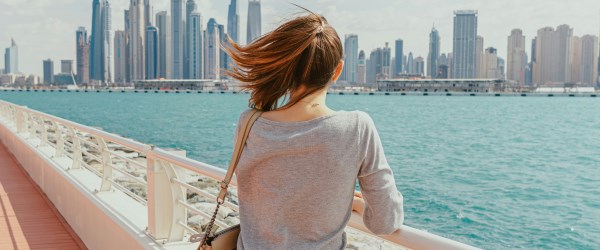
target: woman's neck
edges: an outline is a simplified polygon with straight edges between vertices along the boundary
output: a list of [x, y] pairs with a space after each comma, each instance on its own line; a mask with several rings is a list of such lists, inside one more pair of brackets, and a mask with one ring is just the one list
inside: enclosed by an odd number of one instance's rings
[[299, 101], [293, 105], [285, 109], [267, 112], [263, 114], [263, 117], [270, 120], [286, 122], [290, 122], [305, 121], [314, 119], [323, 116], [336, 112], [327, 107], [326, 102], [327, 92], [327, 88], [324, 89], [316, 92], [307, 96]]

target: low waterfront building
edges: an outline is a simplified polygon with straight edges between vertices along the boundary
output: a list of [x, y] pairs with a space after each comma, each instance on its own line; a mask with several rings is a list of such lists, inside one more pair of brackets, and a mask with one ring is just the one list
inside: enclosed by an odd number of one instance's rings
[[134, 85], [135, 89], [150, 90], [206, 90], [208, 91], [213, 90], [231, 90], [236, 88], [228, 81], [223, 80], [201, 79], [172, 79], [166, 80], [163, 79], [159, 80], [142, 80], [134, 81]]
[[505, 81], [500, 79], [386, 79], [386, 80], [377, 80], [377, 87], [378, 91], [389, 92], [466, 92], [500, 92], [505, 91], [508, 87]]

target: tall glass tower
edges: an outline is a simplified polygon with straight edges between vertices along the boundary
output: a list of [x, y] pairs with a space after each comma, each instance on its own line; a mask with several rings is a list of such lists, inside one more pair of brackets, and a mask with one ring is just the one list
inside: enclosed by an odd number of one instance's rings
[[111, 23], [110, 16], [110, 4], [108, 0], [94, 0], [93, 3], [92, 24], [92, 28], [90, 48], [90, 79], [99, 81], [105, 83], [110, 82], [111, 75], [110, 70], [110, 43], [111, 45], [110, 36]]
[[427, 66], [427, 75], [431, 77], [433, 79], [437, 78], [438, 72], [438, 61], [440, 54], [440, 38], [439, 33], [435, 27], [433, 27], [431, 32], [430, 35], [429, 52]]
[[184, 24], [185, 22], [183, 12], [183, 0], [171, 0], [171, 48], [172, 68], [172, 79], [183, 79], [184, 75], [184, 61], [185, 29]]
[[239, 18], [238, 5], [238, 1], [236, 0], [231, 0], [228, 11], [227, 32], [228, 36], [236, 43], [240, 42], [239, 41]]
[[18, 48], [16, 43], [13, 38], [12, 40], [11, 38], [11, 46], [5, 49], [5, 66], [4, 73], [8, 74], [12, 73], [14, 74], [19, 73], [18, 64]]
[[395, 42], [395, 63], [393, 73], [396, 76], [402, 73], [403, 73], [403, 60], [404, 56], [403, 51], [403, 40], [398, 38]]
[[206, 30], [205, 39], [205, 58], [204, 62], [205, 70], [204, 75], [206, 79], [217, 79], [220, 75], [220, 41], [218, 24], [214, 18], [211, 18], [208, 22]]
[[188, 54], [189, 62], [187, 66], [189, 74], [189, 79], [203, 79], [203, 45], [204, 47], [203, 38], [203, 30], [202, 17], [199, 12], [194, 12], [190, 14], [190, 19], [187, 20], [190, 27], [190, 32], [187, 37], [189, 49]]
[[191, 79], [190, 65], [191, 61], [190, 54], [191, 47], [192, 45], [188, 42], [190, 41], [189, 37], [192, 36], [192, 24], [191, 17], [192, 13], [197, 10], [197, 5], [195, 0], [187, 0], [186, 5], [185, 29], [184, 42], [184, 62], [183, 77], [186, 79]]
[[460, 79], [475, 78], [477, 74], [477, 19], [477, 11], [473, 10], [459, 10], [454, 12], [453, 47], [452, 78]]
[[344, 51], [344, 58], [345, 62], [344, 67], [345, 80], [350, 83], [357, 83], [358, 58], [358, 36], [355, 34], [350, 34], [345, 36]]
[[249, 0], [248, 10], [247, 33], [247, 44], [251, 43], [259, 37], [261, 36], [261, 7], [260, 0]]

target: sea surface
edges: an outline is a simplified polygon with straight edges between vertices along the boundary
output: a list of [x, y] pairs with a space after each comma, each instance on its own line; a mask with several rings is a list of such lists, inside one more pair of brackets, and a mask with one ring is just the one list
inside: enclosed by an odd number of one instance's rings
[[[600, 249], [600, 98], [538, 97], [482, 97], [329, 95], [328, 104], [335, 110], [362, 110], [371, 115], [379, 131], [388, 160], [393, 169], [398, 189], [404, 194], [407, 225], [485, 249]], [[247, 107], [249, 95], [239, 94], [112, 93], [0, 92], [0, 99], [27, 106], [34, 109], [161, 147], [184, 149], [188, 152], [188, 157], [224, 168], [229, 161], [232, 148], [234, 127], [240, 113]]]

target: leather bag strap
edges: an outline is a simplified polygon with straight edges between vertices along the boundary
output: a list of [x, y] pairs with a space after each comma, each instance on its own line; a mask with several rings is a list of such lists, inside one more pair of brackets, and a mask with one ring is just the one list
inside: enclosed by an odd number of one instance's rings
[[225, 201], [225, 197], [231, 180], [234, 174], [241, 155], [243, 151], [247, 139], [251, 129], [255, 121], [261, 116], [263, 112], [254, 108], [250, 113], [250, 114], [245, 117], [243, 122], [240, 123], [241, 126], [238, 131], [238, 136], [235, 142], [234, 149], [227, 173], [224, 179], [220, 184], [221, 189], [219, 194], [217, 198], [217, 202], [221, 204]]

